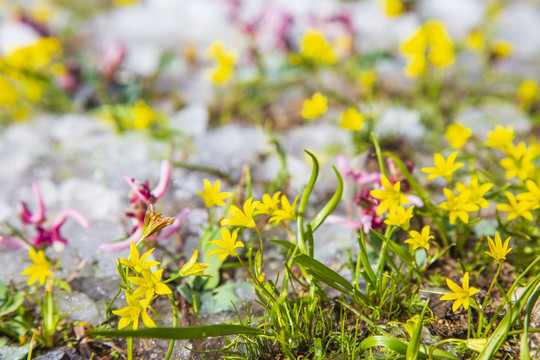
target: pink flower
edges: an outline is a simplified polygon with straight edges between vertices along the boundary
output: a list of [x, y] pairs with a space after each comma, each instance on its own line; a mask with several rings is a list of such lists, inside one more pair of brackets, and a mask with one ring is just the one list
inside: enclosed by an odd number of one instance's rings
[[130, 196], [130, 204], [138, 204], [145, 205], [144, 208], [148, 205], [155, 203], [155, 201], [163, 196], [166, 192], [169, 183], [170, 175], [170, 162], [167, 160], [162, 160], [161, 167], [160, 178], [157, 186], [152, 190], [149, 189], [148, 181], [145, 181], [143, 184], [137, 183], [135, 179], [123, 174], [122, 176], [131, 188], [133, 192]]

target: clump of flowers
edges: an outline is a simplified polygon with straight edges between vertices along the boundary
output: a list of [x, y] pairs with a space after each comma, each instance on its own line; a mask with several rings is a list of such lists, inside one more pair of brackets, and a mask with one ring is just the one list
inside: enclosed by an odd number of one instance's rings
[[[168, 238], [180, 228], [191, 211], [191, 208], [186, 208], [177, 214], [175, 218], [168, 218], [162, 219], [160, 215], [156, 215], [150, 219], [147, 216], [147, 208], [155, 204], [157, 200], [165, 195], [170, 179], [170, 162], [164, 159], [161, 164], [161, 170], [159, 182], [154, 189], [150, 190], [148, 181], [141, 183], [125, 174], [122, 176], [131, 188], [130, 199], [131, 211], [126, 212], [126, 216], [132, 219], [135, 223], [130, 231], [128, 238], [122, 241], [99, 245], [98, 250], [102, 252], [118, 252], [129, 248], [131, 243], [138, 242], [142, 238], [152, 241], [160, 241]], [[162, 225], [168, 222], [174, 222], [174, 226], [168, 226], [163, 232], [159, 233], [145, 234], [143, 230], [152, 223], [159, 230], [166, 227]]]
[[454, 47], [453, 42], [444, 25], [439, 20], [429, 20], [417, 29], [401, 44], [400, 49], [401, 53], [407, 58], [408, 63], [404, 71], [405, 75], [409, 77], [416, 77], [425, 73], [428, 67], [428, 62], [437, 67], [443, 68], [451, 65], [455, 62]]
[[300, 52], [303, 57], [314, 60], [316, 62], [323, 64], [332, 64], [336, 62], [337, 58], [335, 52], [322, 33], [316, 30], [308, 30], [303, 36], [300, 41]]
[[226, 50], [222, 41], [216, 41], [209, 46], [206, 51], [207, 57], [215, 62], [214, 67], [207, 70], [207, 74], [211, 81], [217, 85], [222, 86], [230, 80], [234, 73], [234, 66], [237, 60], [237, 54]]

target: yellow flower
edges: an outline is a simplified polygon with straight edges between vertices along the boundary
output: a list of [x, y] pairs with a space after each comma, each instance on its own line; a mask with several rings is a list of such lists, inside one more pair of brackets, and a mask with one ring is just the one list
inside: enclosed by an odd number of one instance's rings
[[381, 184], [385, 190], [371, 190], [370, 195], [374, 198], [381, 200], [381, 201], [376, 212], [377, 216], [387, 211], [394, 212], [396, 207], [400, 204], [407, 204], [409, 201], [407, 197], [401, 192], [400, 187], [400, 182], [396, 182], [393, 186], [387, 178], [383, 175], [381, 178]]
[[446, 277], [446, 282], [452, 293], [442, 296], [439, 300], [454, 300], [452, 309], [455, 313], [461, 305], [462, 305], [465, 310], [467, 310], [469, 306], [469, 298], [475, 294], [479, 292], [479, 289], [473, 287], [469, 287], [469, 274], [465, 273], [463, 277], [462, 287]]
[[445, 27], [440, 21], [434, 20], [429, 20], [423, 25], [416, 29], [400, 46], [401, 53], [408, 59], [408, 63], [405, 69], [405, 75], [409, 77], [414, 77], [423, 74], [427, 68], [427, 58], [434, 65], [438, 67], [445, 67], [454, 63], [455, 59], [452, 40], [448, 34]]
[[337, 61], [336, 56], [334, 51], [322, 33], [316, 30], [308, 30], [302, 37], [300, 41], [300, 52], [302, 56], [312, 59], [322, 64], [332, 64]]
[[445, 178], [448, 182], [452, 182], [453, 173], [458, 169], [464, 165], [460, 162], [453, 164], [457, 156], [457, 151], [451, 153], [445, 161], [444, 157], [441, 154], [437, 153], [434, 156], [434, 161], [435, 167], [422, 168], [422, 172], [429, 173], [428, 179], [432, 179], [436, 178], [440, 176]]
[[142, 273], [143, 277], [128, 277], [128, 280], [134, 284], [140, 286], [134, 291], [133, 296], [137, 298], [145, 297], [151, 299], [155, 294], [162, 295], [171, 294], [172, 292], [169, 287], [165, 284], [161, 282], [162, 275], [164, 270], [160, 269], [152, 273], [150, 270], [143, 270]]
[[389, 17], [399, 17], [403, 12], [404, 11], [404, 7], [400, 0], [380, 0], [383, 12]]
[[40, 284], [44, 285], [47, 278], [53, 274], [50, 269], [51, 263], [47, 259], [44, 254], [43, 250], [39, 250], [36, 254], [36, 251], [32, 246], [29, 251], [29, 256], [31, 260], [34, 264], [27, 268], [20, 273], [23, 275], [29, 275], [28, 285], [32, 285], [35, 281], [39, 280]]
[[508, 212], [507, 220], [510, 221], [518, 217], [521, 217], [529, 221], [533, 221], [533, 217], [531, 212], [532, 208], [531, 207], [531, 203], [526, 201], [517, 201], [515, 197], [512, 193], [507, 191], [505, 194], [509, 202], [508, 204], [505, 203], [496, 205], [496, 209], [501, 211]]
[[504, 151], [508, 156], [507, 158], [500, 160], [501, 166], [508, 170], [505, 175], [508, 178], [512, 178], [516, 176], [521, 180], [525, 180], [530, 177], [533, 176], [537, 168], [533, 161], [536, 156], [536, 148], [532, 146], [528, 148], [524, 142], [521, 142], [516, 146], [511, 143], [505, 147]]
[[142, 100], [137, 100], [131, 111], [133, 118], [133, 128], [140, 130], [148, 128], [156, 121], [157, 117], [155, 111], [151, 108]]
[[280, 191], [277, 191], [271, 198], [269, 194], [264, 194], [262, 198], [262, 202], [259, 203], [256, 208], [257, 209], [254, 213], [254, 215], [263, 214], [269, 215], [271, 216], [279, 207], [279, 197], [281, 193]]
[[480, 208], [475, 204], [470, 201], [470, 191], [467, 190], [462, 192], [457, 196], [448, 188], [444, 188], [443, 191], [447, 199], [447, 201], [440, 204], [439, 207], [445, 210], [449, 213], [449, 218], [450, 224], [454, 224], [458, 217], [463, 223], [467, 224], [469, 221], [469, 217], [468, 212], [472, 212], [477, 210]]
[[272, 217], [270, 218], [269, 222], [275, 222], [278, 224], [285, 220], [290, 220], [294, 221], [297, 217], [296, 218], [295, 207], [299, 196], [297, 196], [291, 206], [286, 196], [282, 194], [281, 199], [281, 208], [277, 209], [272, 213]]
[[313, 119], [323, 114], [327, 111], [327, 105], [328, 101], [326, 97], [325, 97], [319, 92], [313, 94], [312, 99], [306, 99], [303, 103], [303, 107], [301, 112], [301, 116], [306, 119]]
[[145, 214], [144, 223], [142, 234], [144, 238], [146, 238], [168, 226], [174, 223], [176, 219], [173, 217], [169, 217], [163, 218], [161, 214], [154, 211], [153, 205], [150, 205], [147, 210]]
[[224, 200], [231, 196], [233, 194], [230, 192], [220, 192], [220, 180], [216, 180], [213, 186], [207, 179], [203, 179], [204, 187], [204, 192], [200, 191], [197, 191], [197, 194], [202, 197], [205, 202], [206, 207], [209, 208], [214, 205], [221, 206], [225, 206]]
[[233, 52], [227, 52], [222, 41], [216, 41], [209, 46], [206, 51], [207, 57], [211, 59], [215, 60], [215, 65], [213, 68], [209, 69], [207, 73], [209, 78], [217, 85], [221, 86], [228, 82], [234, 73], [234, 66], [237, 60], [237, 54]]
[[450, 146], [455, 149], [460, 149], [465, 144], [472, 134], [472, 130], [462, 125], [461, 123], [457, 122], [457, 123], [448, 125], [445, 135], [445, 137], [449, 142]]
[[386, 217], [385, 224], [390, 225], [398, 226], [403, 228], [404, 230], [408, 230], [410, 225], [410, 220], [413, 216], [412, 211], [413, 213], [414, 205], [412, 205], [406, 211], [404, 207], [400, 206], [395, 207], [395, 211], [387, 213]]
[[362, 129], [363, 125], [364, 116], [360, 113], [354, 108], [350, 108], [342, 113], [340, 123], [341, 127], [348, 130], [357, 131]]
[[478, 178], [477, 175], [473, 175], [470, 180], [469, 186], [459, 182], [455, 185], [456, 188], [460, 193], [468, 191], [469, 193], [469, 202], [473, 203], [483, 208], [488, 208], [489, 205], [487, 201], [484, 197], [485, 193], [490, 190], [494, 185], [490, 183], [483, 184], [479, 186]]
[[484, 37], [481, 31], [479, 30], [474, 30], [468, 34], [465, 40], [465, 44], [468, 48], [472, 50], [472, 51], [479, 52], [484, 48], [485, 44]]
[[221, 236], [222, 240], [213, 240], [208, 243], [215, 244], [222, 249], [216, 249], [210, 252], [208, 256], [219, 254], [219, 261], [224, 260], [228, 255], [234, 256], [238, 255], [237, 247], [244, 247], [244, 244], [240, 241], [236, 241], [237, 237], [238, 230], [236, 230], [231, 234], [229, 230], [225, 226], [221, 230]]
[[358, 80], [362, 86], [367, 87], [365, 88], [371, 89], [375, 83], [377, 79], [377, 73], [373, 70], [364, 70], [366, 71], [361, 71], [359, 75], [358, 76]]
[[189, 261], [180, 269], [179, 274], [183, 277], [194, 276], [213, 277], [202, 272], [211, 266], [205, 263], [197, 263], [198, 255], [198, 250], [194, 250], [193, 254]]
[[488, 244], [490, 249], [489, 253], [488, 251], [483, 252], [485, 253], [494, 259], [499, 262], [506, 260], [506, 255], [513, 249], [508, 247], [511, 237], [508, 237], [503, 244], [500, 237], [498, 232], [496, 232], [495, 237], [495, 242], [488, 236]]
[[12, 106], [16, 104], [18, 99], [18, 95], [17, 92], [13, 86], [4, 76], [0, 76], [0, 106]]
[[140, 0], [113, 0], [113, 3], [118, 6], [130, 6], [136, 4], [140, 2]]
[[133, 322], [132, 329], [138, 329], [139, 321], [139, 317], [142, 316], [142, 320], [144, 324], [148, 327], [157, 327], [153, 321], [146, 312], [146, 310], [149, 306], [151, 300], [147, 298], [139, 300], [131, 294], [126, 293], [126, 301], [129, 305], [119, 310], [113, 310], [112, 312], [116, 315], [121, 316], [118, 326], [120, 330]]
[[430, 227], [431, 226], [427, 225], [422, 228], [421, 233], [413, 230], [409, 232], [410, 239], [405, 240], [405, 243], [408, 243], [412, 245], [412, 249], [413, 251], [420, 247], [426, 249], [424, 250], [429, 250], [430, 245], [429, 240], [434, 238], [434, 236], [430, 235]]
[[488, 131], [487, 136], [488, 139], [485, 143], [486, 146], [503, 150], [510, 144], [511, 144], [515, 137], [514, 130], [513, 126], [504, 127], [501, 125], [496, 125], [494, 131]]
[[520, 102], [527, 106], [533, 103], [538, 99], [539, 95], [539, 88], [537, 83], [534, 80], [528, 79], [521, 83], [518, 89], [518, 98]]
[[528, 203], [531, 210], [540, 208], [540, 186], [532, 180], [527, 180], [525, 184], [529, 191], [524, 193], [518, 194], [516, 198], [521, 202]]
[[255, 208], [259, 205], [259, 201], [252, 202], [254, 198], [254, 196], [246, 200], [243, 206], [243, 211], [237, 207], [233, 205], [229, 208], [229, 213], [231, 217], [226, 218], [221, 221], [221, 226], [241, 226], [251, 228], [255, 228], [256, 224], [253, 218]]
[[53, 57], [61, 53], [61, 46], [59, 40], [55, 38], [50, 37], [48, 38], [41, 38], [29, 46], [21, 47], [9, 53], [6, 57], [6, 61], [14, 68], [29, 71], [40, 72], [46, 70], [48, 66], [52, 63]]
[[509, 56], [513, 51], [513, 45], [510, 41], [504, 40], [498, 40], [493, 44], [492, 51], [492, 52], [495, 57], [502, 58]]
[[134, 243], [130, 243], [130, 254], [129, 259], [119, 259], [120, 263], [128, 267], [132, 268], [135, 272], [139, 273], [144, 270], [148, 270], [152, 267], [161, 264], [157, 261], [146, 261], [149, 256], [150, 256], [154, 249], [152, 249], [147, 252], [141, 257], [139, 257], [139, 253], [137, 247]]

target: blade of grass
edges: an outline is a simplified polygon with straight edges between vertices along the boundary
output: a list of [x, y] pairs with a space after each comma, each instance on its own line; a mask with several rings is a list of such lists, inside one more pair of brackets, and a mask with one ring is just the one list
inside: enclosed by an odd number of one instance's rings
[[421, 331], [422, 333], [424, 315], [427, 308], [429, 302], [429, 298], [425, 304], [423, 309], [421, 313], [417, 324], [407, 348], [406, 356], [406, 360], [416, 360], [418, 356], [420, 349], [421, 341], [420, 343], [421, 337]]
[[210, 325], [186, 327], [177, 328], [169, 327], [146, 328], [134, 330], [109, 330], [89, 331], [88, 335], [92, 336], [115, 337], [124, 338], [128, 337], [139, 338], [151, 338], [168, 339], [181, 340], [198, 339], [231, 335], [255, 335], [257, 336], [264, 335], [263, 331], [249, 326], [229, 324], [219, 324], [215, 325]]
[[336, 168], [333, 165], [332, 167], [335, 173], [338, 181], [338, 185], [336, 191], [332, 197], [329, 201], [318, 213], [312, 221], [312, 227], [314, 233], [316, 230], [333, 211], [341, 199], [343, 192], [343, 181], [341, 176]]
[[521, 349], [521, 360], [531, 360], [530, 353], [528, 337], [528, 330], [530, 323], [531, 316], [540, 295], [540, 287], [537, 287], [533, 294], [530, 298], [527, 305], [526, 310], [526, 316], [524, 322], [522, 335], [520, 347]]
[[298, 245], [303, 253], [307, 253], [305, 245], [305, 235], [303, 222], [304, 218], [305, 212], [310, 195], [315, 183], [318, 176], [319, 170], [319, 165], [315, 155], [305, 149], [304, 151], [308, 154], [312, 160], [313, 166], [311, 175], [300, 200], [298, 211], [297, 221], [298, 235]]

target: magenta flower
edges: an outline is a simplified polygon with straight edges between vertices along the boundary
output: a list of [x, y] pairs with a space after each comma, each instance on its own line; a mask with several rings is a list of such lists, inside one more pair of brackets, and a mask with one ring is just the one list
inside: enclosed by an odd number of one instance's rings
[[[129, 237], [123, 241], [98, 245], [98, 251], [108, 253], [122, 251], [129, 248], [131, 243], [138, 243], [143, 236], [143, 231], [147, 209], [166, 193], [170, 178], [170, 162], [164, 159], [161, 163], [160, 179], [156, 187], [151, 191], [149, 187], [148, 180], [141, 184], [134, 179], [126, 175], [121, 175], [131, 188], [130, 197], [130, 204], [133, 210], [126, 212], [126, 216], [135, 219], [136, 225], [131, 229]], [[168, 238], [180, 228], [191, 211], [191, 208], [186, 208], [176, 215], [176, 219], [173, 224], [165, 228], [160, 232], [147, 237], [146, 240], [153, 241], [159, 241]]]
[[23, 224], [33, 225], [36, 233], [36, 236], [26, 240], [4, 237], [0, 239], [0, 245], [11, 248], [20, 248], [37, 247], [45, 245], [52, 246], [58, 251], [64, 248], [68, 241], [60, 235], [60, 230], [65, 221], [70, 217], [79, 223], [83, 228], [87, 228], [91, 225], [84, 215], [77, 210], [73, 209], [66, 209], [59, 212], [52, 221], [47, 221], [43, 200], [38, 183], [33, 183], [32, 187], [38, 206], [37, 212], [32, 213], [25, 202], [21, 201], [19, 214]]

